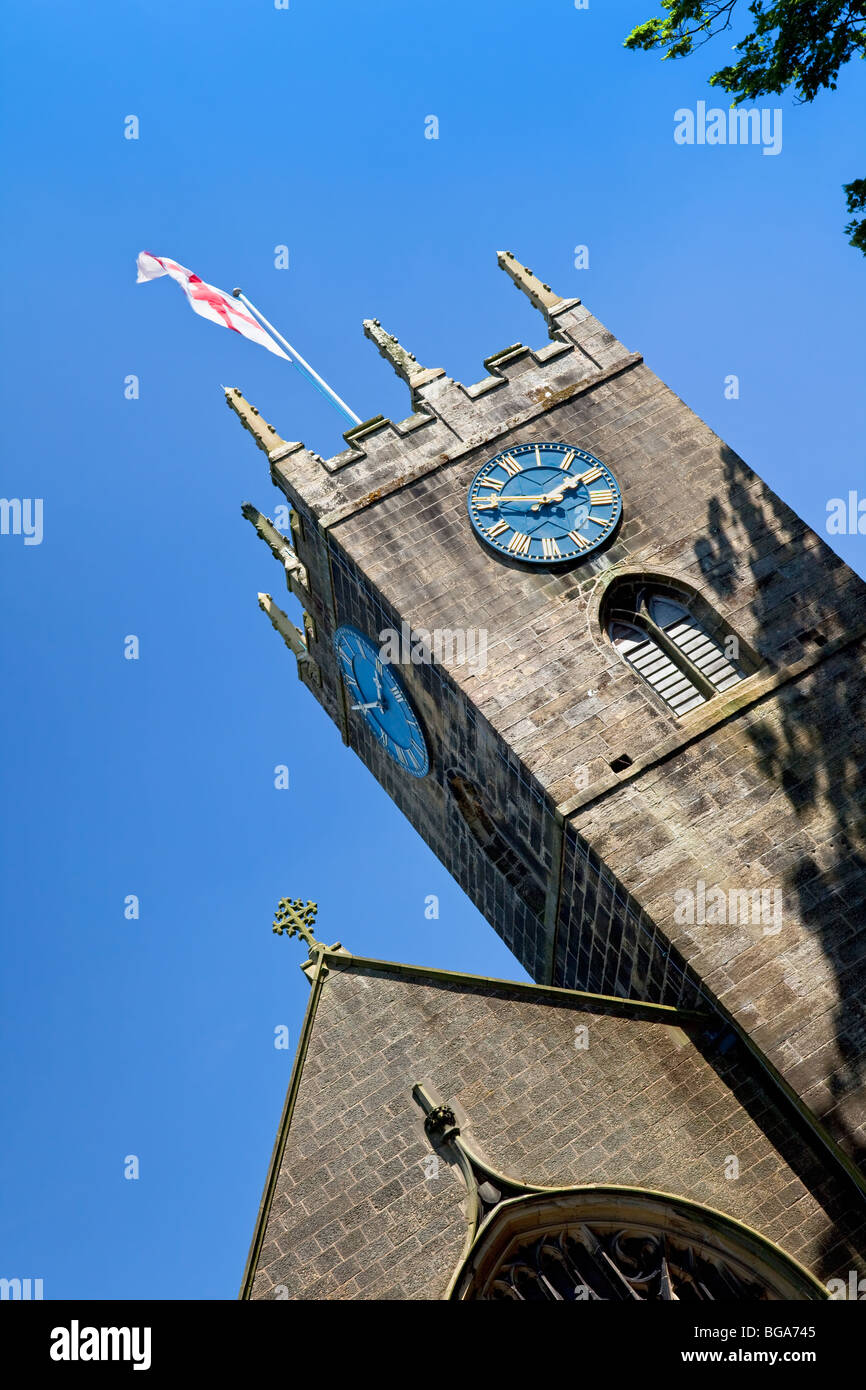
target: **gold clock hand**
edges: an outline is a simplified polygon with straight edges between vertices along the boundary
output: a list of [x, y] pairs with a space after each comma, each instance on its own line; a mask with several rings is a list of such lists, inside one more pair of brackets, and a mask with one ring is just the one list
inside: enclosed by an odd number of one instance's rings
[[478, 509], [488, 509], [500, 505], [505, 502], [535, 502], [540, 503], [562, 498], [562, 489], [556, 492], [548, 494], [506, 494], [489, 502], [479, 502], [475, 504]]
[[479, 502], [475, 504], [478, 509], [489, 509], [499, 506], [503, 502], [531, 501], [530, 502], [545, 500], [546, 494], [534, 494], [530, 495], [514, 494], [509, 494], [501, 498], [497, 498], [487, 502]]
[[564, 492], [580, 485], [580, 480], [576, 478], [565, 481], [550, 493], [534, 494], [505, 494], [488, 502], [479, 502], [475, 504], [477, 509], [489, 509], [499, 506], [505, 502], [530, 502], [538, 505], [563, 500]]

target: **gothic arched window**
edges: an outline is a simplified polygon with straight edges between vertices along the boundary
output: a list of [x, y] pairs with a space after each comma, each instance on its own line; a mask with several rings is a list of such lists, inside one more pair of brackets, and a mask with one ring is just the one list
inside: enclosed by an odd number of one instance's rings
[[724, 1215], [677, 1196], [629, 1188], [599, 1186], [526, 1195], [501, 1205], [483, 1224], [471, 1250], [457, 1274], [451, 1296], [456, 1301], [651, 1301], [716, 1302], [826, 1299], [828, 1291], [787, 1253], [758, 1233]]
[[617, 586], [608, 604], [607, 631], [611, 642], [621, 657], [636, 671], [677, 716], [682, 716], [739, 683], [750, 673], [741, 654], [739, 640], [716, 619], [712, 623], [705, 614], [695, 616], [693, 599], [684, 592], [662, 584], [628, 582]]

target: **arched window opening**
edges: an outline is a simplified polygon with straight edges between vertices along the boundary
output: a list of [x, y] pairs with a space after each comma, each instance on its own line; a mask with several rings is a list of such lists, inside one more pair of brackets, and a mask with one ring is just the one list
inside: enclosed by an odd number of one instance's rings
[[706, 698], [702, 692], [664, 652], [649, 633], [633, 624], [615, 622], [609, 628], [611, 640], [618, 651], [639, 673], [666, 702], [676, 714], [681, 715], [704, 703]]
[[504, 1203], [488, 1218], [456, 1279], [451, 1298], [463, 1301], [621, 1301], [752, 1302], [826, 1299], [827, 1291], [808, 1271], [765, 1237], [724, 1215], [681, 1197], [638, 1189], [596, 1186], [531, 1195]]
[[651, 594], [648, 601], [650, 615], [658, 625], [676, 644], [691, 663], [708, 678], [719, 691], [724, 691], [744, 678], [744, 672], [726, 657], [724, 650], [707, 633], [685, 606], [659, 594]]
[[636, 670], [677, 717], [683, 716], [723, 692], [728, 691], [752, 673], [749, 656], [741, 654], [741, 641], [714, 615], [695, 612], [695, 601], [686, 593], [662, 583], [626, 581], [616, 585], [607, 602], [606, 625], [609, 639], [621, 657]]

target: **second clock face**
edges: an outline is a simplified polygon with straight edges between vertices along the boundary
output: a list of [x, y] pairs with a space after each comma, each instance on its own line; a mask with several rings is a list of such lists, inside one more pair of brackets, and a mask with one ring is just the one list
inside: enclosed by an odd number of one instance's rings
[[361, 715], [380, 744], [392, 759], [412, 776], [423, 778], [429, 770], [429, 756], [420, 723], [398, 677], [389, 664], [383, 663], [376, 645], [353, 625], [341, 625], [335, 633], [334, 644], [343, 678], [352, 701], [350, 708]]
[[617, 481], [605, 464], [584, 450], [562, 443], [530, 443], [515, 446], [496, 455], [478, 471], [469, 489], [468, 508], [473, 528], [487, 545], [504, 555], [530, 564], [549, 565], [575, 561], [596, 549], [614, 530], [622, 511], [622, 497]]

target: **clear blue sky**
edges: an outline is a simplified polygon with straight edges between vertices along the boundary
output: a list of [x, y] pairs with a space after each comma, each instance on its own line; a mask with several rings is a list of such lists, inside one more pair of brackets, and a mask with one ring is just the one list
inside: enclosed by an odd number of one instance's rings
[[[714, 97], [705, 82], [730, 40], [678, 65], [624, 52], [621, 41], [654, 0], [514, 2], [295, 0], [282, 12], [270, 0], [11, 2], [4, 17], [3, 495], [44, 499], [44, 542], [0, 536], [3, 583], [3, 1276], [43, 1277], [46, 1297], [227, 1298], [237, 1293], [307, 995], [299, 945], [271, 935], [273, 906], [282, 894], [318, 898], [323, 935], [364, 953], [516, 978], [518, 966], [357, 761], [296, 678], [293, 662], [255, 603], [258, 589], [281, 593], [279, 567], [239, 513], [242, 500], [275, 506], [265, 460], [224, 405], [219, 383], [238, 385], [283, 434], [327, 455], [342, 448], [340, 419], [289, 366], [192, 314], [169, 280], [135, 286], [134, 257], [142, 247], [175, 258], [226, 290], [239, 283], [362, 416], [409, 414], [408, 393], [360, 332], [363, 317], [376, 316], [422, 360], [470, 383], [484, 375], [482, 358], [517, 340], [542, 345], [545, 325], [495, 266], [496, 249], [510, 248], [564, 294], [578, 295], [819, 530], [828, 498], [866, 487], [863, 464], [864, 259], [846, 245], [841, 183], [863, 174], [861, 73], [849, 72], [809, 109], [783, 101], [783, 152], [675, 145], [673, 111]], [[831, 541], [864, 574], [863, 536]], [[290, 765], [291, 790], [273, 789], [275, 764]], [[140, 661], [123, 660], [125, 635], [140, 637]], [[140, 921], [124, 920], [124, 897], [140, 895]], [[424, 897], [440, 894], [440, 920], [424, 920]], [[123, 1179], [125, 1155], [139, 1155], [140, 1180]], [[272, 1046], [278, 1024], [291, 1028], [290, 1052]], [[139, 116], [140, 140], [123, 139], [124, 117]], [[140, 400], [123, 399], [126, 375], [140, 377]], [[274, 269], [274, 247], [290, 247], [290, 270]], [[724, 377], [740, 377], [740, 400], [724, 399]], [[573, 268], [575, 245], [589, 246], [590, 269]], [[439, 118], [439, 141], [423, 138], [429, 114]]]

